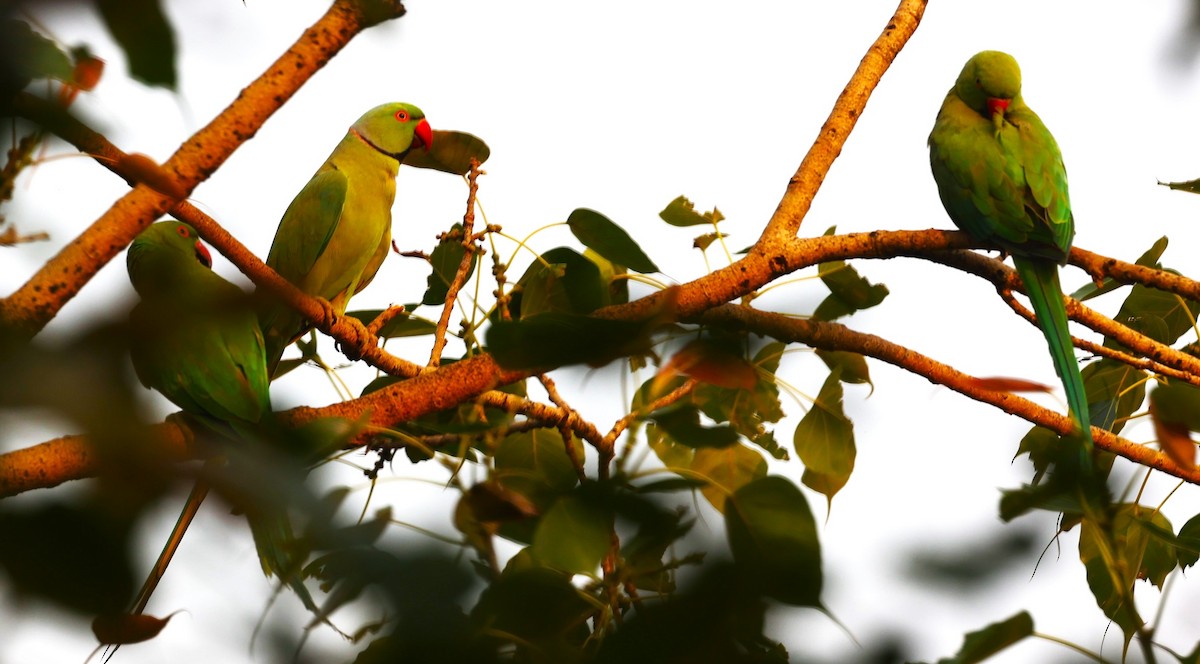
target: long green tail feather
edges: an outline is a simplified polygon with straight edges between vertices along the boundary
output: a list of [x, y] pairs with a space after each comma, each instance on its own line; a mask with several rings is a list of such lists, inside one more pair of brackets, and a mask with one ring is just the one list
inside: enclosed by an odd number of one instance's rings
[[1049, 260], [1014, 256], [1014, 262], [1018, 273], [1024, 283], [1039, 325], [1047, 341], [1055, 369], [1063, 384], [1069, 407], [1083, 436], [1085, 456], [1089, 459], [1094, 444], [1091, 433], [1088, 400], [1074, 352], [1056, 263]]

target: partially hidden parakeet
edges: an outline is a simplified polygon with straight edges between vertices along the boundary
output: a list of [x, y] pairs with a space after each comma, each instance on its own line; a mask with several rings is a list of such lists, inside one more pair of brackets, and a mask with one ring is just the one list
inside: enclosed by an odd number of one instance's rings
[[1057, 268], [1066, 261], [1074, 234], [1074, 221], [1069, 200], [1066, 172], [1058, 144], [1039, 118], [1025, 103], [1021, 95], [1021, 72], [1014, 57], [999, 51], [983, 51], [969, 59], [945, 98], [928, 141], [932, 171], [943, 205], [956, 226], [976, 239], [999, 247], [1012, 255], [1016, 270], [1024, 283], [1038, 323], [1046, 338], [1055, 369], [1064, 384], [1067, 401], [1083, 440], [1083, 464], [1089, 464], [1092, 445], [1088, 401], [1074, 353]]
[[[412, 148], [428, 149], [432, 142], [432, 131], [421, 109], [406, 103], [390, 103], [376, 107], [359, 118], [324, 163], [293, 200], [282, 217], [266, 261], [268, 265], [307, 294], [327, 300], [337, 314], [344, 313], [349, 298], [364, 288], [373, 278], [391, 247], [391, 214], [399, 165]], [[283, 302], [268, 300], [259, 313], [265, 340], [268, 369], [273, 373], [284, 350], [309, 327], [303, 318]]]
[[[152, 224], [135, 239], [128, 250], [127, 265], [130, 280], [141, 299], [131, 312], [131, 357], [137, 376], [144, 385], [157, 390], [207, 429], [238, 444], [262, 444], [254, 439], [273, 430], [263, 339], [255, 312], [246, 293], [211, 270], [212, 257], [191, 226], [174, 220]], [[265, 571], [277, 575], [291, 586], [307, 607], [315, 611], [315, 606], [299, 575], [299, 563], [289, 551], [289, 543], [294, 540], [286, 513], [247, 506], [246, 513]], [[202, 478], [193, 490], [168, 543], [137, 598], [134, 613], [141, 613], [209, 487]]]

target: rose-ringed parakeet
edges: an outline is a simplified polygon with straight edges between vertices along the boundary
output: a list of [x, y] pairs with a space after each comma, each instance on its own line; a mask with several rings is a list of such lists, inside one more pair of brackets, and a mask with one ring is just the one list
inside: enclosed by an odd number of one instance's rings
[[1092, 443], [1087, 397], [1074, 353], [1057, 267], [1066, 261], [1074, 233], [1074, 221], [1069, 200], [1066, 171], [1056, 140], [1021, 97], [1021, 73], [1014, 57], [999, 51], [982, 51], [968, 60], [943, 102], [928, 141], [931, 165], [942, 203], [955, 225], [976, 239], [998, 246], [1012, 255], [1016, 270], [1024, 283], [1038, 323], [1048, 343], [1055, 368], [1064, 385], [1067, 401], [1083, 439], [1082, 463], [1089, 468]]
[[[327, 300], [337, 314], [344, 313], [349, 298], [364, 288], [373, 278], [391, 246], [391, 210], [395, 195], [395, 181], [400, 163], [412, 148], [428, 149], [432, 142], [432, 131], [419, 107], [403, 103], [388, 103], [372, 109], [358, 119], [332, 153], [286, 209], [265, 262], [307, 294]], [[272, 300], [263, 305], [259, 317], [266, 344], [267, 366], [272, 374], [284, 350], [309, 327], [303, 318], [284, 303]]]
[[[192, 227], [174, 220], [152, 224], [135, 239], [128, 250], [127, 267], [131, 282], [141, 299], [131, 312], [131, 357], [138, 379], [147, 387], [156, 389], [202, 426], [237, 445], [260, 444], [278, 432], [271, 411], [263, 339], [253, 307], [245, 292], [212, 271], [210, 254]], [[290, 585], [308, 608], [317, 610], [300, 577], [299, 563], [289, 551], [293, 536], [285, 511], [248, 505], [245, 510], [266, 574], [276, 574]], [[209, 487], [203, 478], [198, 480], [164, 550], [137, 598], [133, 613], [141, 613]]]

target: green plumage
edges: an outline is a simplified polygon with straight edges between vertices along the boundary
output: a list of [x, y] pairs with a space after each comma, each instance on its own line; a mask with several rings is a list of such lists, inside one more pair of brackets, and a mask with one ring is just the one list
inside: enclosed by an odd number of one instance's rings
[[[285, 211], [265, 262], [307, 294], [328, 300], [336, 313], [344, 313], [349, 298], [370, 283], [391, 247], [391, 210], [395, 195], [395, 180], [400, 163], [412, 148], [428, 149], [433, 135], [421, 109], [404, 103], [391, 103], [374, 108], [359, 119]], [[273, 373], [284, 349], [309, 327], [301, 316], [283, 303], [272, 300], [262, 305], [259, 318], [264, 333], [268, 369]]]
[[1089, 458], [1092, 445], [1087, 398], [1074, 354], [1057, 269], [1067, 258], [1074, 233], [1074, 221], [1070, 206], [1066, 172], [1058, 145], [1037, 115], [1022, 101], [1020, 68], [1009, 54], [986, 50], [970, 58], [943, 102], [928, 141], [932, 169], [942, 203], [955, 225], [977, 239], [1000, 247], [1012, 255], [1048, 344], [1054, 366], [1063, 383], [1069, 406], [1085, 440], [1085, 458]]
[[[131, 357], [138, 379], [146, 386], [157, 390], [180, 408], [215, 433], [243, 444], [259, 444], [279, 434], [271, 411], [263, 337], [247, 294], [211, 270], [211, 257], [191, 226], [177, 221], [165, 221], [151, 225], [133, 241], [126, 258], [130, 280], [141, 299], [131, 312]], [[277, 574], [291, 586], [309, 609], [316, 610], [289, 549], [293, 537], [286, 513], [247, 504], [246, 513], [266, 574]], [[205, 480], [198, 481], [154, 570], [139, 595], [134, 613], [141, 612], [208, 489]]]
[[270, 411], [267, 375], [263, 358], [263, 338], [244, 292], [209, 269], [212, 260], [194, 230], [184, 223], [168, 221], [154, 224], [135, 239], [128, 252], [127, 263], [130, 279], [141, 300], [131, 312], [131, 359], [140, 382], [159, 391], [172, 402], [219, 433], [235, 430], [253, 430]]

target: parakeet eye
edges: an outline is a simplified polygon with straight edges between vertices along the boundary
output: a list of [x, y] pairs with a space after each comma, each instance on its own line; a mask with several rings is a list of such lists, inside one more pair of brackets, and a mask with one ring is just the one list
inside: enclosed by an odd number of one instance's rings
[[407, 111], [403, 110], [400, 110], [395, 113], [395, 119], [401, 122], [405, 122], [409, 120], [409, 115]]
[[190, 234], [187, 228], [183, 226], [177, 226], [176, 231], [181, 237], [186, 238], [190, 237]]

